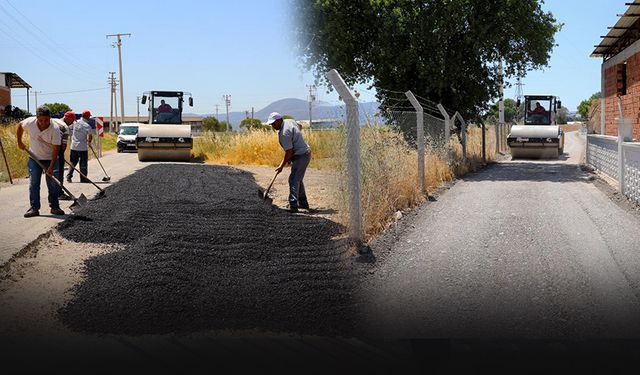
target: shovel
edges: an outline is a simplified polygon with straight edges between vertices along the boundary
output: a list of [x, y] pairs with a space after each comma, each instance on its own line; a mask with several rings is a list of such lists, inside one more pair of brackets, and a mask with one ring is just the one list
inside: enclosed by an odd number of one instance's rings
[[266, 200], [268, 199], [268, 194], [275, 180], [279, 173], [280, 172], [276, 172], [268, 187], [265, 192], [261, 192], [263, 191], [260, 189], [258, 189], [258, 193], [260, 198]]
[[96, 196], [96, 198], [101, 198], [105, 195], [105, 191], [96, 184], [80, 171], [80, 170], [73, 166], [73, 164], [65, 159], [63, 159], [69, 166], [77, 172], [83, 177], [96, 187], [99, 191], [99, 192]]
[[107, 173], [102, 164], [98, 156], [93, 148], [91, 144], [89, 144], [89, 147], [92, 151], [103, 171], [105, 175], [102, 179], [103, 182], [107, 182], [111, 180], [111, 178]]
[[[66, 189], [54, 175], [49, 176], [61, 189], [73, 199], [74, 203], [70, 207], [71, 210], [75, 212], [75, 211], [80, 209], [86, 206], [88, 199], [82, 194], [77, 198], [67, 189]], [[45, 171], [48, 170], [44, 166], [35, 156], [29, 149], [24, 150], [29, 154], [30, 158], [35, 162]]]

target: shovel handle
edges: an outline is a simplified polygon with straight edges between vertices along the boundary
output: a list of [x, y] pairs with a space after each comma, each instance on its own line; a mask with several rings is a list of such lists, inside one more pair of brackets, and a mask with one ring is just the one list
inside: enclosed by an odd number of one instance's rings
[[96, 188], [102, 192], [104, 192], [105, 191], [101, 188], [91, 180], [71, 163], [65, 159], [64, 160], [64, 156], [63, 159], [66, 163], [83, 177], [93, 184]]
[[[67, 189], [63, 186], [63, 185], [55, 176], [47, 174], [47, 176], [51, 178], [63, 191], [70, 196], [75, 200], [76, 200], [75, 196]], [[39, 161], [31, 151], [27, 149], [24, 150], [29, 154], [30, 158], [40, 166], [40, 168], [44, 170], [46, 175], [47, 168], [45, 168], [43, 164]]]
[[280, 172], [276, 172], [276, 173], [272, 179], [266, 191], [265, 192], [264, 196], [266, 197], [268, 194], [276, 178]]
[[96, 158], [96, 159], [101, 167], [105, 175], [105, 176], [109, 177], [100, 160], [100, 159], [97, 154], [93, 148], [91, 144], [89, 144], [89, 148], [90, 148], [93, 154]]

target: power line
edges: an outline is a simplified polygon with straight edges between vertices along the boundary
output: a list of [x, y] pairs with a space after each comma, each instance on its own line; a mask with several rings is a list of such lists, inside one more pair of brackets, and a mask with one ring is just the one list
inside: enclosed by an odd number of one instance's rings
[[[89, 92], [96, 91], [109, 90], [108, 86], [103, 88], [85, 89], [81, 90], [77, 90], [60, 92], [50, 92], [46, 93], [38, 92], [39, 96], [56, 95], [67, 94], [76, 93]], [[20, 95], [11, 95], [14, 97], [26, 97], [25, 93]]]
[[[57, 50], [50, 45], [57, 43], [47, 36], [47, 37], [51, 43], [44, 40], [30, 29], [25, 26], [12, 15], [0, 4], [0, 9], [17, 24], [31, 35], [37, 40], [45, 47], [51, 51], [58, 56], [66, 60], [66, 64], [72, 65], [79, 69], [89, 76], [93, 77], [96, 75], [93, 73], [88, 71], [77, 63], [76, 61], [70, 58], [59, 50]], [[8, 5], [9, 5], [18, 13], [25, 19], [36, 29], [46, 36], [46, 34], [40, 29], [23, 14], [12, 4], [7, 0], [6, 1]]]

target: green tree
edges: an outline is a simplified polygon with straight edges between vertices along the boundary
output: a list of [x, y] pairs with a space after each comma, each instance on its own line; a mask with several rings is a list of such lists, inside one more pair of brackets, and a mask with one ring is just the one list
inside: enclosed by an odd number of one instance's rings
[[557, 112], [556, 117], [556, 122], [559, 124], [567, 124], [567, 123], [569, 116], [569, 112], [568, 108], [564, 107], [560, 107]]
[[240, 128], [251, 129], [258, 129], [262, 128], [262, 123], [259, 119], [255, 118], [254, 119], [248, 118], [246, 118], [242, 120], [240, 124]]
[[[516, 118], [517, 110], [516, 101], [512, 99], [504, 99], [505, 117], [505, 123], [513, 123], [517, 120]], [[497, 122], [499, 118], [499, 105], [497, 101], [496, 103], [492, 104], [488, 112], [487, 121], [493, 122]], [[524, 110], [524, 106], [521, 104], [520, 116], [522, 117], [522, 114]]]
[[224, 132], [229, 130], [233, 130], [232, 129], [226, 121], [220, 121], [219, 124], [220, 131]]
[[543, 11], [540, 0], [505, 0], [483, 1], [465, 0], [443, 1], [403, 0], [294, 0], [296, 42], [302, 64], [314, 70], [317, 80], [326, 83], [326, 72], [335, 67], [349, 84], [368, 84], [377, 89], [379, 99], [384, 107], [397, 106], [398, 93], [410, 90], [421, 96], [458, 111], [466, 118], [477, 118], [477, 114], [487, 110], [492, 99], [497, 98], [499, 84], [498, 61], [504, 61], [505, 78], [515, 77], [519, 73], [547, 66], [555, 42], [554, 36], [562, 27], [550, 12]]
[[294, 119], [295, 121], [294, 117], [286, 114], [282, 115], [282, 118], [285, 119]]
[[207, 131], [220, 132], [226, 131], [227, 127], [225, 122], [219, 122], [217, 118], [213, 116], [209, 116], [211, 117], [207, 117], [203, 118], [203, 124], [202, 126], [203, 130]]
[[72, 110], [67, 104], [54, 102], [56, 103], [46, 103], [42, 106], [46, 106], [50, 111], [52, 115], [62, 113], [64, 113]]
[[592, 95], [589, 99], [584, 100], [579, 104], [577, 109], [583, 119], [588, 120], [590, 113], [592, 103], [594, 99], [598, 99], [601, 98], [601, 92], [597, 92]]

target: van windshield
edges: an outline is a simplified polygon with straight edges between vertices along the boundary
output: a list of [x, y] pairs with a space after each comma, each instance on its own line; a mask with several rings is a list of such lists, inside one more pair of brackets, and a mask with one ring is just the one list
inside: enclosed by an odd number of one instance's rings
[[121, 127], [120, 131], [120, 135], [136, 135], [137, 133], [138, 128], [136, 127]]

